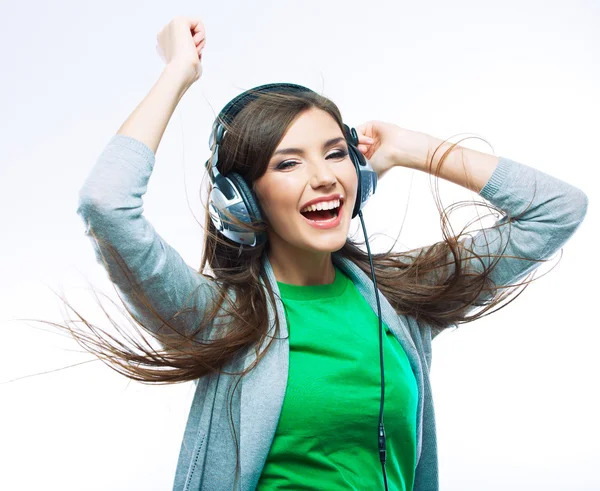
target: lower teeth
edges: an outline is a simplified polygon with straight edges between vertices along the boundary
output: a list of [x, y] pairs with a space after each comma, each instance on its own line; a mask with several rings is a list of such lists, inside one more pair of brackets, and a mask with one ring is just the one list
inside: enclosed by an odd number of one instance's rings
[[330, 222], [338, 218], [339, 214], [339, 209], [334, 209], [336, 210], [332, 212], [333, 217], [332, 215], [330, 218], [324, 218], [314, 219], [310, 218], [302, 213], [301, 214], [308, 220], [312, 222], [319, 223], [325, 223]]

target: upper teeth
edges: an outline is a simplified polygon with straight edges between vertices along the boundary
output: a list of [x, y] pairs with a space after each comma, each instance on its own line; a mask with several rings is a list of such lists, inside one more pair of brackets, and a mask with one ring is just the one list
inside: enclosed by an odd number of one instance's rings
[[333, 201], [321, 202], [307, 206], [302, 209], [301, 212], [315, 211], [320, 210], [327, 210], [336, 208], [340, 206], [340, 200], [331, 200]]

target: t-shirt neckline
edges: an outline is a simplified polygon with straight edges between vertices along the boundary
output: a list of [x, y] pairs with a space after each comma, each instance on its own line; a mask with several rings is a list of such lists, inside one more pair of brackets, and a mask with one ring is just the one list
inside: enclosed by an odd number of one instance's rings
[[340, 296], [344, 291], [349, 280], [343, 272], [336, 266], [334, 266], [335, 272], [335, 277], [334, 282], [329, 284], [302, 286], [289, 284], [277, 281], [281, 298], [291, 300], [313, 300], [323, 298], [328, 298]]

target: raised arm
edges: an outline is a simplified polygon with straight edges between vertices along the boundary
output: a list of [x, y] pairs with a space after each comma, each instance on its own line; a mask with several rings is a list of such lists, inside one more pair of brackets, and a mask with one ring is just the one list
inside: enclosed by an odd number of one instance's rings
[[[460, 241], [461, 265], [470, 273], [480, 273], [493, 262], [497, 262], [488, 276], [496, 287], [512, 285], [525, 277], [541, 264], [538, 260], [545, 260], [554, 256], [576, 231], [586, 215], [589, 200], [583, 191], [555, 177], [505, 157], [498, 157], [459, 146], [451, 150], [438, 170], [440, 159], [453, 145], [425, 134], [403, 129], [388, 123], [373, 121], [356, 128], [368, 137], [373, 137], [373, 143], [359, 147], [381, 175], [392, 166], [403, 166], [434, 174], [476, 192], [504, 213], [493, 226], [468, 235]], [[455, 271], [454, 258], [447, 245], [441, 250], [446, 256], [445, 265], [421, 280], [435, 284], [446, 284]], [[431, 246], [408, 252], [410, 258], [430, 250]], [[481, 304], [490, 299], [490, 292], [483, 291], [476, 304]], [[438, 243], [433, 247], [442, 247], [445, 243]]]
[[[135, 284], [147, 298], [151, 306], [163, 319], [168, 320], [182, 308], [194, 306], [201, 311], [208, 308], [209, 299], [216, 293], [213, 281], [188, 266], [177, 252], [161, 238], [143, 214], [143, 198], [155, 163], [155, 154], [165, 129], [180, 99], [195, 80], [198, 71], [179, 57], [168, 64], [151, 90], [112, 138], [92, 169], [79, 193], [79, 205], [77, 211], [86, 225], [85, 233], [91, 238], [98, 262], [105, 266], [111, 280], [117, 287], [126, 304], [144, 326], [152, 330], [158, 329], [163, 324], [135, 294], [131, 284]], [[179, 329], [192, 329], [185, 315], [173, 324]]]
[[[478, 273], [493, 261], [498, 260], [489, 276], [495, 286], [500, 287], [515, 284], [542, 264], [536, 260], [547, 260], [556, 254], [567, 242], [575, 232], [587, 214], [588, 198], [584, 192], [571, 184], [526, 165], [504, 157], [494, 157], [468, 149], [452, 152], [446, 173], [442, 172], [442, 177], [476, 191], [489, 202], [503, 211], [504, 215], [496, 222], [495, 227], [483, 229], [462, 241], [461, 253], [467, 260], [466, 269]], [[462, 170], [458, 170], [462, 158], [460, 152], [464, 154], [465, 167], [474, 170], [473, 175], [486, 176], [486, 170], [494, 168], [485, 185], [475, 179], [467, 181]], [[484, 301], [490, 299], [490, 293], [483, 292], [480, 299]], [[499, 259], [492, 256], [502, 254]], [[528, 261], [516, 257], [533, 259]], [[497, 158], [497, 166], [492, 164]], [[450, 172], [453, 179], [447, 178]], [[508, 225], [509, 218], [513, 219]], [[477, 254], [481, 259], [473, 256]]]
[[[516, 256], [534, 259], [549, 259], [568, 241], [580, 225], [587, 213], [588, 199], [584, 192], [571, 184], [526, 165], [500, 156], [498, 166], [479, 194], [488, 201], [502, 210], [505, 214], [496, 224], [497, 228], [485, 229], [475, 234], [472, 240], [467, 240], [465, 245], [477, 252], [483, 254], [491, 253], [499, 253], [506, 247], [503, 256]], [[491, 276], [496, 285], [506, 285], [523, 277], [539, 266], [540, 262], [532, 262], [506, 257], [502, 257]], [[509, 217], [518, 217], [511, 222], [510, 237], [507, 222]]]

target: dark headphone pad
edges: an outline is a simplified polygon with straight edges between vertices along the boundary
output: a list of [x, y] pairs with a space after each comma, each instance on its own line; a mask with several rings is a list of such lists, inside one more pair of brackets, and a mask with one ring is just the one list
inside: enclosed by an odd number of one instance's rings
[[348, 146], [351, 159], [355, 167], [357, 178], [358, 183], [357, 188], [357, 192], [353, 210], [352, 215], [352, 219], [357, 215], [360, 208], [362, 196], [362, 187], [360, 167], [361, 158], [360, 151], [350, 143], [348, 141]]
[[233, 172], [227, 174], [227, 176], [237, 188], [251, 216], [256, 220], [263, 220], [262, 215], [257, 201], [252, 191], [242, 176], [237, 173]]

